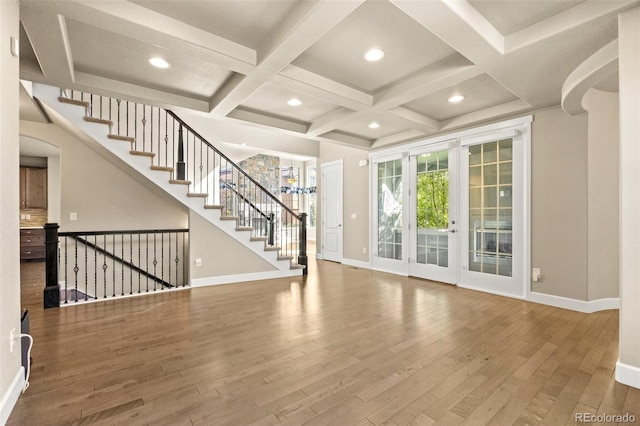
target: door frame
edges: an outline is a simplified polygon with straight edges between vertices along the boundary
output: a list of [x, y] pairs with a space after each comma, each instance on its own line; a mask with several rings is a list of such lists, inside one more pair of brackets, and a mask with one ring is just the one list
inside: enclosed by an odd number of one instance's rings
[[[450, 141], [458, 146], [468, 145], [481, 140], [497, 140], [516, 134], [522, 144], [522, 169], [520, 174], [521, 178], [522, 196], [520, 200], [522, 207], [520, 218], [522, 226], [518, 244], [521, 248], [521, 257], [518, 261], [518, 266], [521, 270], [519, 276], [513, 278], [518, 284], [518, 290], [516, 294], [508, 294], [484, 288], [469, 287], [477, 290], [526, 300], [530, 298], [531, 266], [531, 124], [533, 120], [532, 114], [508, 120], [450, 133], [446, 135], [441, 135], [373, 152], [368, 155], [372, 165], [389, 159], [402, 157], [407, 168], [403, 170], [403, 183], [409, 176], [408, 158], [411, 153], [429, 146]], [[370, 209], [371, 219], [370, 238], [371, 268], [401, 275], [408, 276], [410, 271], [409, 264], [409, 256], [404, 255], [401, 262], [396, 261], [395, 267], [381, 267], [375, 256], [377, 232], [377, 200], [376, 171], [371, 166], [370, 181]], [[458, 285], [460, 285], [460, 269], [465, 263], [462, 258], [465, 254], [462, 246], [459, 242], [458, 251], [459, 262]], [[461, 204], [458, 211], [460, 225], [458, 235], [462, 235], [464, 210]], [[409, 203], [403, 202], [403, 217], [409, 218], [411, 213]], [[464, 177], [459, 169], [458, 177], [459, 193], [465, 184]], [[403, 253], [410, 253], [409, 238], [403, 238]], [[408, 185], [404, 185], [403, 192], [403, 199], [408, 201]], [[404, 220], [404, 235], [409, 236], [408, 228]]]
[[[321, 255], [322, 259], [339, 262], [341, 263], [343, 259], [344, 213], [343, 190], [344, 175], [343, 164], [343, 159], [320, 164], [321, 190], [320, 198], [321, 206]], [[340, 223], [338, 227], [338, 249], [337, 256], [333, 257], [332, 255], [328, 256], [325, 249], [326, 235], [326, 217], [327, 219], [326, 208], [327, 204], [326, 199], [329, 197], [335, 197], [336, 204], [338, 208], [337, 216]], [[327, 186], [325, 183], [325, 172], [327, 167], [333, 167], [339, 166], [337, 190], [333, 192], [327, 190]], [[316, 179], [318, 177], [316, 173]]]

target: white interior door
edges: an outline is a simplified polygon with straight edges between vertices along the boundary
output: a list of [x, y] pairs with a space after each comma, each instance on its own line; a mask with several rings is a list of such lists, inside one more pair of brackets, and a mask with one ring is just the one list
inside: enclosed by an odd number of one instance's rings
[[321, 186], [322, 208], [321, 206], [322, 216], [322, 259], [327, 260], [341, 262], [343, 255], [343, 168], [342, 161], [327, 163], [321, 165], [321, 173], [322, 179]]
[[446, 144], [439, 144], [411, 154], [410, 161], [411, 190], [410, 194], [411, 206], [410, 244], [411, 248], [409, 275], [452, 284], [456, 284], [458, 277], [458, 251], [459, 221], [457, 216], [458, 192], [457, 178], [458, 174], [458, 147], [451, 148]]

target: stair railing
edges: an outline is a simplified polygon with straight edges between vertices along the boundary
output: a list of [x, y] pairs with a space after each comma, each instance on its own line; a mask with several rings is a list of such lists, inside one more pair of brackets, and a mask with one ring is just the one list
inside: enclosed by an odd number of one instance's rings
[[252, 239], [264, 240], [267, 246], [279, 250], [279, 258], [292, 260], [304, 268], [303, 273], [307, 273], [306, 234], [306, 213], [298, 214], [279, 200], [277, 194], [270, 191], [261, 183], [248, 174], [173, 112], [162, 108], [104, 96], [69, 90], [61, 90], [61, 96], [88, 103], [87, 114], [91, 117], [112, 122], [111, 133], [132, 143], [132, 152], [148, 154], [152, 159], [152, 169], [171, 172], [170, 182], [188, 186], [188, 196], [204, 198], [205, 208], [220, 208], [222, 216], [236, 220], [239, 229], [252, 232]]

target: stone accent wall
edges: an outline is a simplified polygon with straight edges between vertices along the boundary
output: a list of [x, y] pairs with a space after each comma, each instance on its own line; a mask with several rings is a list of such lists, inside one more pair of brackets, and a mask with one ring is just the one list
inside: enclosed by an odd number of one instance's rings
[[259, 154], [242, 161], [237, 165], [258, 182], [273, 193], [276, 193], [280, 184], [280, 157]]

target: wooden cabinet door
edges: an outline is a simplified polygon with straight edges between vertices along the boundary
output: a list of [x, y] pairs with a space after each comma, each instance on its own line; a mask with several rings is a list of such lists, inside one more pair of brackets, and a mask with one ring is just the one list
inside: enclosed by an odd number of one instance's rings
[[[24, 201], [23, 208], [34, 209], [47, 209], [47, 169], [39, 168], [29, 168], [21, 168], [21, 183], [22, 181], [22, 169], [24, 169]], [[21, 196], [23, 192], [21, 188]]]

